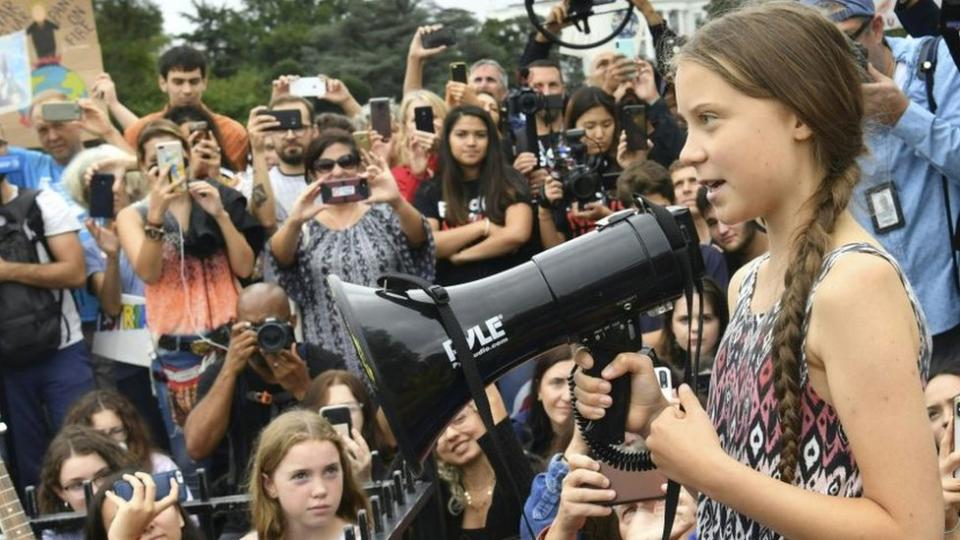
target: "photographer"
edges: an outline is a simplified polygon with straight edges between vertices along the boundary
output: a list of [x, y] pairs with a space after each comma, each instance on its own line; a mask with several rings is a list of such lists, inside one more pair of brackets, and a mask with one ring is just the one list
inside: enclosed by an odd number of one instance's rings
[[578, 167], [566, 166], [560, 170], [559, 178], [551, 178], [546, 185], [538, 212], [541, 239], [545, 247], [549, 248], [593, 230], [597, 221], [623, 208], [616, 196], [616, 176], [620, 169], [615, 156], [620, 132], [615, 103], [610, 95], [595, 87], [584, 87], [573, 93], [567, 106], [565, 120], [567, 128], [584, 130], [583, 138], [579, 142], [567, 141], [571, 148], [571, 154]]
[[[877, 125], [864, 139], [870, 152], [859, 161], [864, 174], [853, 192], [851, 206], [858, 222], [875, 236], [883, 246], [902, 266], [911, 284], [915, 287], [934, 338], [932, 366], [960, 362], [960, 287], [957, 257], [951, 232], [957, 223], [960, 204], [960, 76], [945, 41], [940, 39], [936, 50], [931, 48], [936, 42], [932, 38], [908, 39], [884, 36], [883, 19], [870, 0], [825, 0], [816, 3], [838, 28], [867, 53], [869, 82], [862, 84], [867, 117]], [[930, 87], [918, 67], [930, 58], [936, 58], [936, 65]]]
[[[231, 329], [229, 348], [225, 354], [218, 354], [215, 362], [202, 373], [198, 387], [198, 403], [190, 413], [184, 426], [187, 451], [195, 461], [215, 455], [213, 466], [215, 477], [229, 472], [226, 493], [236, 493], [243, 480], [243, 473], [260, 431], [275, 417], [286, 409], [298, 406], [306, 394], [312, 378], [327, 370], [344, 368], [343, 359], [319, 346], [294, 342], [293, 335], [297, 317], [291, 313], [288, 296], [278, 285], [259, 283], [245, 288], [237, 301], [237, 318]], [[226, 451], [215, 453], [218, 447]]]
[[[529, 64], [527, 84], [536, 95], [546, 99], [536, 99], [535, 111], [524, 111], [525, 122], [534, 121], [536, 126], [536, 140], [530, 140], [525, 128], [515, 129], [513, 133], [517, 156], [513, 163], [513, 167], [527, 178], [532, 193], [539, 193], [550, 174], [543, 166], [552, 166], [557, 158], [552, 151], [559, 141], [564, 124], [562, 104], [566, 90], [563, 80], [561, 69], [557, 63], [547, 60], [540, 60]], [[539, 157], [531, 151], [534, 147], [538, 149]], [[528, 97], [521, 94], [525, 101], [531, 101]]]
[[212, 115], [204, 109], [190, 105], [170, 108], [163, 116], [180, 127], [183, 135], [190, 143], [191, 165], [191, 177], [198, 179], [213, 179], [235, 188], [237, 183], [235, 175], [239, 171], [230, 158], [222, 153], [223, 144], [222, 137]]

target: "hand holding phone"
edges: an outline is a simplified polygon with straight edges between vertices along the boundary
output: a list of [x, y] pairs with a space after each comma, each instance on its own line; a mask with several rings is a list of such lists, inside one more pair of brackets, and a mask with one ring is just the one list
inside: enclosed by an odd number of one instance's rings
[[349, 407], [345, 405], [330, 405], [321, 408], [318, 413], [327, 420], [342, 437], [349, 438], [353, 428], [352, 423], [352, 415]]
[[434, 116], [432, 106], [423, 106], [414, 108], [415, 130], [430, 133], [435, 133], [434, 122]]
[[94, 173], [91, 179], [89, 187], [89, 216], [95, 218], [114, 219], [114, 212], [113, 186], [115, 179], [115, 175], [107, 173]]
[[370, 116], [372, 129], [380, 134], [384, 140], [390, 140], [392, 133], [392, 124], [390, 110], [390, 98], [382, 97], [372, 98], [369, 103], [370, 107]]
[[463, 83], [467, 83], [467, 68], [465, 62], [455, 62], [450, 64], [450, 72], [451, 70], [450, 80], [457, 82]]
[[424, 49], [434, 49], [442, 46], [449, 47], [456, 44], [456, 39], [451, 28], [447, 27], [443, 27], [431, 32], [425, 32], [421, 34], [421, 44]]
[[183, 192], [187, 190], [186, 180], [188, 175], [184, 164], [183, 147], [179, 140], [163, 142], [156, 144], [157, 167], [162, 171], [169, 166], [170, 169], [169, 177], [171, 185], [183, 182], [178, 191]]
[[325, 96], [327, 92], [326, 78], [318, 76], [316, 77], [300, 77], [292, 81], [289, 86], [291, 94], [296, 96], [321, 98]]
[[[154, 501], [160, 501], [171, 495], [171, 488], [176, 487], [176, 497], [174, 501], [184, 502], [187, 498], [186, 487], [182, 472], [178, 469], [150, 475], [143, 473], [136, 473], [136, 475], [124, 475], [124, 479], [116, 481], [111, 489], [116, 495], [125, 501], [130, 502], [133, 498], [138, 487], [133, 484], [138, 483], [145, 486], [147, 478], [152, 478], [152, 482], [155, 486]], [[171, 480], [175, 481], [172, 486]]]
[[368, 182], [366, 178], [357, 176], [348, 178], [336, 179], [330, 179], [323, 181], [320, 187], [320, 199], [323, 204], [333, 205], [364, 201], [370, 197], [370, 191]]
[[647, 149], [647, 132], [646, 105], [628, 105], [620, 107], [620, 119], [626, 136], [627, 150], [632, 152]]
[[67, 122], [80, 120], [82, 116], [82, 112], [79, 104], [71, 102], [63, 102], [59, 103], [45, 103], [41, 105], [41, 116], [44, 121], [49, 122]]
[[271, 129], [271, 131], [277, 131], [298, 130], [303, 128], [302, 116], [300, 109], [287, 109], [285, 110], [261, 110], [257, 114], [272, 116], [279, 122], [279, 125]]

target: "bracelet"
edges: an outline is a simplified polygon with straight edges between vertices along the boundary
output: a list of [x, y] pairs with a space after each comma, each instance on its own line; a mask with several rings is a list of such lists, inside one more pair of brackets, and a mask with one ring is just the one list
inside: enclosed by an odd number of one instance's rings
[[159, 227], [152, 225], [148, 223], [143, 229], [146, 236], [149, 240], [159, 241], [163, 239], [165, 234], [163, 229]]
[[491, 225], [490, 224], [490, 220], [489, 218], [485, 218], [485, 225], [483, 234], [484, 238], [488, 237], [489, 235]]
[[944, 531], [944, 535], [950, 534], [957, 531], [960, 527], [960, 520], [959, 518], [957, 522], [951, 529], [945, 530]]

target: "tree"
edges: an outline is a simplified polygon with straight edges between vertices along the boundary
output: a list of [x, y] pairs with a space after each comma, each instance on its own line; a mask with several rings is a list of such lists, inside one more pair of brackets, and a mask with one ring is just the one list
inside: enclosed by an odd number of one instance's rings
[[94, 11], [105, 71], [109, 73], [115, 82], [120, 99], [134, 112], [141, 115], [161, 108], [166, 98], [157, 87], [156, 64], [157, 52], [167, 43], [162, 28], [163, 19], [159, 8], [149, 0], [94, 0]]

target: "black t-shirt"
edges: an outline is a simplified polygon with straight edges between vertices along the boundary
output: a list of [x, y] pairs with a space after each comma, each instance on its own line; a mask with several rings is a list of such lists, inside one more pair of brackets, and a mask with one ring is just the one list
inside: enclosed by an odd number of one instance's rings
[[56, 48], [55, 31], [59, 28], [52, 20], [46, 20], [41, 24], [34, 22], [29, 25], [26, 31], [31, 36], [36, 52], [37, 58], [42, 58], [56, 56]]
[[[212, 468], [214, 473], [213, 478], [219, 478], [226, 475], [228, 490], [237, 490], [244, 480], [249, 459], [260, 431], [275, 417], [286, 410], [297, 405], [298, 401], [279, 385], [266, 383], [256, 371], [248, 367], [237, 378], [232, 400], [226, 435], [213, 459]], [[300, 344], [297, 351], [307, 364], [309, 374], [312, 379], [328, 369], [345, 369], [345, 363], [341, 357], [318, 346], [309, 344]], [[198, 400], [202, 400], [212, 387], [226, 360], [222, 357], [202, 372], [198, 388]]]
[[[528, 260], [532, 257], [533, 243], [529, 241], [525, 245], [513, 253], [499, 257], [460, 265], [455, 265], [444, 259], [438, 260], [436, 269], [437, 283], [446, 286], [469, 282], [486, 277], [511, 268]], [[456, 227], [446, 221], [446, 205], [443, 199], [442, 187], [438, 178], [422, 182], [415, 196], [414, 204], [418, 211], [427, 218], [436, 219], [440, 224], [440, 230], [448, 230]], [[464, 183], [466, 197], [468, 201], [468, 221], [473, 222], [482, 220], [487, 217], [486, 209], [488, 204], [481, 195], [481, 181], [469, 181]], [[529, 198], [525, 189], [520, 185], [516, 185], [518, 196], [517, 202], [529, 203]]]

